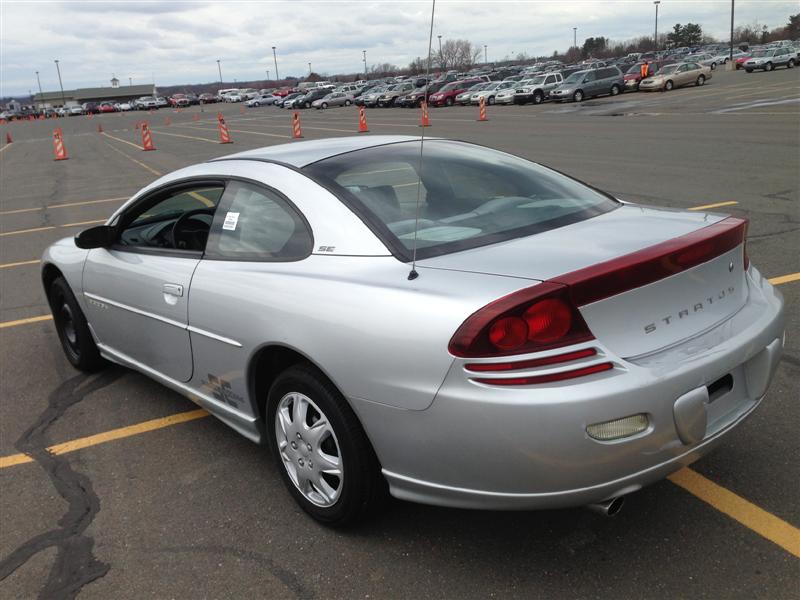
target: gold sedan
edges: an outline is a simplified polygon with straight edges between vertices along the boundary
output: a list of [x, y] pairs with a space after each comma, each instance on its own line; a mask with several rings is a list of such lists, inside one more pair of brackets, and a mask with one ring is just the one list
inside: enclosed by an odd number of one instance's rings
[[692, 84], [699, 86], [704, 85], [706, 81], [712, 77], [711, 68], [692, 62], [685, 62], [674, 64], [666, 65], [655, 75], [647, 78], [641, 81], [639, 87], [639, 91], [669, 91], [676, 87], [680, 87]]

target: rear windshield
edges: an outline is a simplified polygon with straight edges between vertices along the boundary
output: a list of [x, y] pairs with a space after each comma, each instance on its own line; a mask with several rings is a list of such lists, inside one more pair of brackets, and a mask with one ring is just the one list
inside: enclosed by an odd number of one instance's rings
[[529, 161], [498, 151], [461, 142], [441, 140], [429, 140], [424, 143], [423, 167], [419, 178], [420, 142], [411, 141], [359, 150], [320, 161], [303, 169], [347, 203], [400, 258], [409, 260], [414, 246], [415, 220], [419, 218], [416, 240], [419, 258], [431, 257], [534, 234], [579, 221], [607, 212], [618, 206], [617, 201], [572, 179]]

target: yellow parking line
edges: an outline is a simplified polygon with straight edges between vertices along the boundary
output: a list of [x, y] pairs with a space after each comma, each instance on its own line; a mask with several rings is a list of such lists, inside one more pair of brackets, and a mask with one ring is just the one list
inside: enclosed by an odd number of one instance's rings
[[[136, 164], [140, 166], [148, 171], [153, 174], [160, 177], [163, 174], [155, 169], [154, 169], [142, 162], [132, 157], [126, 153], [110, 144], [106, 143], [107, 146], [113, 150], [121, 154]], [[112, 139], [118, 139], [117, 137]]]
[[198, 200], [206, 206], [209, 207], [213, 207], [216, 205], [212, 201], [195, 191], [190, 191], [188, 194]]
[[781, 276], [769, 279], [769, 282], [773, 285], [779, 285], [796, 281], [800, 281], [800, 272], [792, 274]]
[[164, 135], [203, 141], [214, 144], [218, 144], [218, 141], [206, 138], [199, 137], [195, 136], [185, 135], [172, 133], [168, 133], [161, 130], [157, 130], [159, 135]]
[[140, 150], [143, 150], [143, 147], [139, 145], [124, 139], [113, 136], [105, 132], [102, 132], [102, 136], [103, 135], [107, 137], [132, 146]]
[[[168, 427], [209, 416], [209, 413], [202, 409], [197, 409], [143, 422], [136, 424], [73, 440], [51, 446], [46, 449], [51, 453], [57, 455], [73, 452], [77, 450], [113, 441]], [[32, 458], [24, 453], [0, 457], [0, 469], [6, 468], [22, 464], [33, 462]]]
[[42, 261], [38, 260], [32, 260], [0, 264], [0, 269], [6, 268], [10, 268], [15, 267], [29, 265], [38, 264]]
[[14, 144], [7, 144], [0, 148], [0, 153], [1, 153]]
[[787, 522], [764, 510], [725, 488], [717, 484], [689, 468], [685, 468], [669, 476], [670, 481], [682, 488], [701, 500], [797, 557], [800, 558], [800, 530]]
[[710, 209], [739, 204], [737, 201], [725, 201], [711, 204], [698, 206], [687, 209], [693, 211], [697, 211]]
[[107, 219], [101, 219], [99, 220], [94, 220], [64, 224], [56, 226], [46, 226], [35, 228], [11, 231], [0, 233], [0, 236], [8, 236], [24, 234], [50, 230], [58, 228], [80, 227], [86, 225], [104, 223]]
[[32, 317], [10, 321], [0, 322], [0, 329], [8, 328], [23, 325], [35, 323], [45, 321], [51, 320], [53, 315], [42, 315], [40, 316]]
[[30, 233], [55, 229], [55, 226], [45, 226], [43, 227], [33, 228], [0, 233], [0, 237], [15, 235]]
[[24, 213], [61, 208], [96, 204], [127, 200], [129, 197], [119, 197], [115, 198], [63, 203], [48, 205], [43, 207], [39, 207], [19, 209], [0, 211], [0, 215], [6, 215]]

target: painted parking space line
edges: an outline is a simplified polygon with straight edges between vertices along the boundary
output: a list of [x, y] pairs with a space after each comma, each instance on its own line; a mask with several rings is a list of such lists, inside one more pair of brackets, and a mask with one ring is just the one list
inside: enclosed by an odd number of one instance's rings
[[102, 132], [102, 135], [120, 142], [127, 144], [136, 148], [139, 150], [143, 150], [143, 147], [139, 145], [124, 139], [116, 137], [111, 135], [106, 132]]
[[0, 237], [19, 235], [51, 230], [59, 228], [81, 227], [83, 226], [95, 224], [104, 223], [107, 219], [101, 219], [97, 220], [93, 220], [59, 225], [38, 227], [20, 230], [16, 230], [0, 233]]
[[737, 205], [739, 203], [736, 201], [724, 201], [722, 202], [692, 207], [687, 210], [694, 211], [699, 211], [716, 208], [727, 206]]
[[[190, 139], [195, 140], [202, 141], [214, 144], [220, 143], [216, 140], [195, 136], [172, 133], [169, 133], [160, 129], [154, 129], [152, 130], [155, 134]], [[172, 125], [175, 126], [181, 126], [179, 125]]]
[[41, 315], [39, 316], [31, 317], [10, 321], [0, 322], [0, 329], [8, 328], [35, 323], [52, 320], [52, 315]]
[[[291, 136], [287, 135], [271, 134], [271, 133], [234, 129], [229, 129], [229, 132], [242, 133], [265, 136], [271, 137], [275, 137], [285, 139], [291, 139]], [[201, 131], [214, 131], [214, 128], [207, 128], [197, 127], [185, 125], [177, 125], [180, 127]], [[287, 129], [291, 126], [287, 125]]]
[[81, 201], [53, 204], [42, 207], [29, 208], [0, 211], [0, 215], [7, 215], [34, 212], [38, 211], [65, 208], [97, 204], [121, 201], [129, 199], [126, 195], [125, 197], [120, 197], [104, 199]]
[[[208, 412], [202, 409], [196, 409], [119, 428], [53, 445], [47, 448], [50, 453], [57, 455], [64, 454], [116, 440], [130, 437], [210, 416]], [[0, 458], [0, 469], [33, 462], [32, 458], [25, 454], [8, 455]]]
[[[149, 172], [159, 177], [163, 175], [163, 173], [136, 159], [131, 156], [118, 148], [107, 142], [106, 143], [107, 146], [116, 152], [124, 156], [139, 166], [145, 169]], [[117, 137], [112, 139], [118, 139]]]
[[768, 280], [772, 285], [781, 285], [787, 283], [793, 282], [800, 281], [800, 273], [791, 274], [772, 278]]
[[38, 264], [42, 261], [38, 259], [34, 260], [22, 261], [14, 262], [10, 263], [0, 264], [0, 269], [9, 268]]
[[685, 468], [667, 477], [670, 481], [761, 536], [779, 546], [796, 557], [800, 558], [800, 530], [787, 522], [759, 507], [689, 468]]

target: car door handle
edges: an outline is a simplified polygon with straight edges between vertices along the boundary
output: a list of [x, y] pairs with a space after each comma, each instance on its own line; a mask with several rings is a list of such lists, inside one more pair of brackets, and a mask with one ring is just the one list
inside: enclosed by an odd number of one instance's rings
[[162, 285], [162, 290], [164, 294], [178, 297], [182, 297], [184, 289], [182, 285], [170, 283], [166, 283]]

